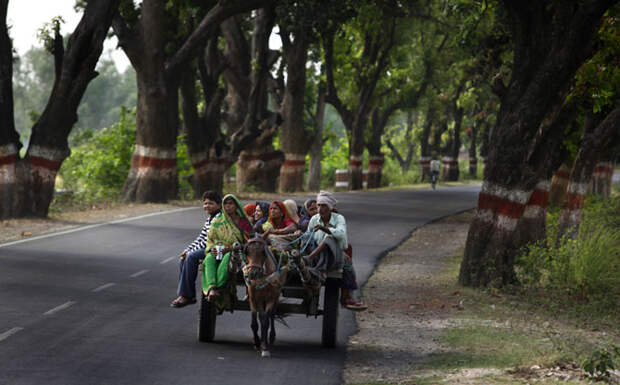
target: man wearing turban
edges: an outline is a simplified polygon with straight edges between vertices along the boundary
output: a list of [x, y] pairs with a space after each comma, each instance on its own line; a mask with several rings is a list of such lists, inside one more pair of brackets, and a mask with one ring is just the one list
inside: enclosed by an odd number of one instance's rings
[[357, 288], [352, 260], [345, 258], [344, 251], [349, 247], [348, 243], [346, 221], [343, 215], [333, 212], [337, 200], [330, 192], [320, 191], [317, 196], [317, 202], [319, 213], [313, 216], [308, 224], [307, 233], [312, 234], [312, 240], [315, 247], [307, 257], [313, 267], [319, 271], [322, 277], [326, 276], [327, 271], [336, 269], [343, 268], [343, 283], [341, 301], [342, 305], [351, 310], [364, 310], [368, 307], [355, 300], [352, 291]]

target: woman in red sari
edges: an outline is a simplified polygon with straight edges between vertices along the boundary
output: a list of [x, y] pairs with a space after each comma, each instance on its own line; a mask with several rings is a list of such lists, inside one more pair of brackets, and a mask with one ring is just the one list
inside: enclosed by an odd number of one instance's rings
[[264, 233], [262, 238], [266, 238], [270, 235], [284, 235], [294, 233], [297, 229], [297, 224], [291, 219], [285, 206], [281, 201], [273, 201], [270, 206], [268, 219], [263, 226]]

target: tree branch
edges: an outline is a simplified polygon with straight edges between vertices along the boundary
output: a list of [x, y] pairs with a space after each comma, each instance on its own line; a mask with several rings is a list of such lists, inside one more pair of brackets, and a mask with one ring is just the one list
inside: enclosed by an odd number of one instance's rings
[[209, 36], [218, 27], [221, 22], [234, 15], [269, 5], [274, 0], [247, 0], [231, 3], [230, 1], [220, 0], [205, 16], [198, 26], [173, 57], [168, 60], [166, 66], [166, 74], [169, 75], [173, 74], [185, 63], [193, 57], [198, 55], [206, 40]]

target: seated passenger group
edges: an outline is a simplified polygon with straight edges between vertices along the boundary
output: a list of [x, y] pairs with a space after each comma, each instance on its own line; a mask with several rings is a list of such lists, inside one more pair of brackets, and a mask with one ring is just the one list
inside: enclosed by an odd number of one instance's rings
[[[322, 191], [317, 195], [317, 199], [307, 199], [299, 210], [294, 200], [251, 203], [243, 206], [234, 195], [228, 194], [220, 201], [218, 193], [208, 190], [203, 196], [203, 207], [208, 217], [198, 237], [180, 254], [180, 272], [177, 298], [170, 305], [174, 307], [182, 307], [196, 302], [195, 282], [200, 262], [203, 262], [202, 288], [208, 300], [212, 301], [220, 295], [219, 290], [227, 285], [227, 268], [232, 245], [236, 242], [243, 243], [254, 234], [259, 234], [272, 245], [297, 239], [305, 232], [307, 237], [311, 237], [308, 246], [308, 255], [304, 257], [308, 265], [315, 269], [324, 278], [329, 270], [342, 267], [343, 273], [341, 296], [341, 305], [351, 310], [366, 310], [366, 306], [355, 299], [354, 295], [357, 285], [351, 257], [351, 247], [348, 243], [345, 218], [335, 210], [336, 199], [330, 192]], [[344, 261], [343, 265], [338, 265], [338, 261]]]

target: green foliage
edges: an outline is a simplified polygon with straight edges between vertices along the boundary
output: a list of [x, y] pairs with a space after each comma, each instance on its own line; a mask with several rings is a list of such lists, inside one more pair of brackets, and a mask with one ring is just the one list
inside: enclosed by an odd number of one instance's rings
[[[133, 68], [129, 67], [123, 73], [119, 73], [113, 61], [107, 52], [100, 59], [96, 69], [99, 75], [91, 81], [81, 101], [78, 111], [79, 120], [74, 127], [74, 131], [79, 131], [88, 128], [95, 130], [111, 126], [117, 122], [121, 112], [121, 105], [131, 108], [136, 105], [137, 94], [135, 72]], [[48, 101], [54, 83], [54, 67], [53, 60], [44, 48], [33, 47], [15, 61], [13, 79], [15, 122], [16, 129], [24, 139], [29, 138], [31, 128], [38, 119]]]
[[620, 359], [620, 347], [614, 344], [610, 349], [602, 348], [593, 352], [593, 354], [584, 361], [582, 365], [583, 369], [593, 377], [599, 379], [604, 379], [609, 377], [611, 373], [615, 368], [614, 360]]
[[55, 43], [56, 39], [62, 39], [62, 35], [60, 35], [60, 30], [61, 26], [65, 21], [61, 16], [53, 17], [49, 23], [44, 23], [42, 27], [38, 29], [37, 33], [37, 37], [44, 46], [46, 50], [50, 53], [55, 54]]
[[584, 208], [582, 221], [576, 239], [558, 239], [558, 212], [550, 214], [548, 218], [547, 235], [545, 240], [530, 246], [517, 262], [519, 279], [524, 285], [546, 288], [558, 293], [563, 293], [580, 300], [598, 300], [616, 307], [620, 301], [620, 228], [618, 224], [620, 216], [620, 197], [617, 196], [606, 201], [589, 196]]
[[407, 185], [419, 182], [421, 178], [420, 172], [417, 166], [417, 159], [413, 159], [411, 167], [404, 173], [397, 161], [391, 157], [385, 156], [382, 171], [382, 178], [381, 182], [382, 186], [398, 186]]
[[193, 174], [193, 170], [191, 164], [187, 142], [185, 134], [180, 134], [177, 139], [177, 167], [179, 186], [179, 195], [180, 199], [191, 200], [194, 196], [194, 192], [190, 180]]
[[87, 201], [106, 200], [117, 198], [130, 169], [131, 159], [135, 143], [136, 126], [135, 119], [135, 111], [129, 111], [123, 108], [119, 123], [94, 133], [90, 129], [71, 140], [79, 144], [72, 149], [72, 155], [64, 161], [58, 175], [62, 178], [62, 188], [68, 190], [73, 190], [78, 197]]
[[342, 137], [332, 136], [324, 145], [322, 149], [321, 178], [321, 187], [333, 189], [335, 184], [335, 174], [337, 169], [348, 169], [348, 164], [349, 144], [346, 137]]

